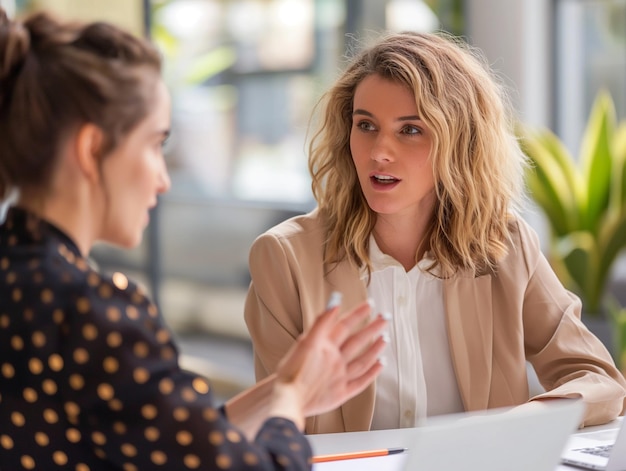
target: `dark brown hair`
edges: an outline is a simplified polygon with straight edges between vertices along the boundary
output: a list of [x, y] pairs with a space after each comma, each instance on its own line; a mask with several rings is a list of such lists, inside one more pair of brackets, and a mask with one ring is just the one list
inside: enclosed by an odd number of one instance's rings
[[99, 155], [104, 156], [148, 114], [151, 87], [160, 73], [160, 57], [155, 47], [147, 41], [136, 37], [110, 24], [98, 22], [88, 24], [63, 22], [46, 13], [37, 13], [21, 21], [11, 21], [0, 7], [0, 199], [15, 187], [47, 185], [62, 140], [68, 132], [86, 123], [93, 123], [103, 130], [106, 137]]

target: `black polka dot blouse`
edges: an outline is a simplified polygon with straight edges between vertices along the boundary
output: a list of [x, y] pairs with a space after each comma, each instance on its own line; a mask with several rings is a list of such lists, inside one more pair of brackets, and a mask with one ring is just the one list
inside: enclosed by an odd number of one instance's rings
[[66, 470], [85, 471], [108, 470], [310, 470], [311, 447], [292, 421], [277, 418], [267, 420], [252, 443], [224, 417], [223, 411], [213, 405], [211, 387], [204, 378], [179, 369], [177, 359], [178, 352], [158, 311], [139, 288], [119, 273], [109, 278], [93, 270], [70, 239], [56, 227], [18, 208], [11, 208], [0, 230], [0, 470]]

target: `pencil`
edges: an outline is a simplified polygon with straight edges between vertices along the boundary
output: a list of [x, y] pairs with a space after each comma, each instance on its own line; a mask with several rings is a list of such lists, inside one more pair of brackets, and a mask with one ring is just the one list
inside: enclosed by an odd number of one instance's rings
[[312, 458], [312, 463], [318, 463], [332, 461], [362, 458], [376, 457], [402, 453], [406, 451], [406, 448], [390, 448], [386, 449], [380, 449], [360, 451], [323, 455], [317, 455]]

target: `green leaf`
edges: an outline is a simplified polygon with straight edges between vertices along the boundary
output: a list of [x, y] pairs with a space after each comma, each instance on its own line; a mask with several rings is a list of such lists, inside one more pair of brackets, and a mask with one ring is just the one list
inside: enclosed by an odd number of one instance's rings
[[576, 231], [558, 239], [553, 248], [557, 256], [561, 258], [568, 271], [569, 274], [576, 286], [574, 290], [580, 295], [585, 309], [595, 313], [599, 310], [600, 300], [602, 293], [598, 293], [595, 281], [597, 277], [599, 260], [596, 240], [594, 235], [587, 231]]
[[583, 220], [584, 227], [596, 234], [602, 214], [608, 203], [610, 191], [612, 166], [612, 141], [615, 124], [615, 110], [610, 96], [606, 92], [602, 92], [597, 96], [591, 111], [586, 129], [583, 135], [580, 157], [586, 179], [587, 195], [588, 201], [586, 213]]
[[579, 163], [572, 159], [559, 139], [548, 130], [537, 132], [523, 131], [520, 141], [533, 166], [527, 177], [528, 187], [534, 200], [538, 203], [546, 215], [550, 224], [552, 235], [548, 257], [557, 274], [567, 287], [580, 295], [587, 312], [598, 312], [606, 307], [607, 299], [606, 285], [611, 275], [614, 264], [626, 246], [626, 121], [617, 126], [615, 108], [609, 94], [601, 91], [594, 102], [581, 143]]
[[572, 204], [579, 208], [586, 202], [586, 194], [584, 186], [585, 182], [578, 167], [577, 163], [570, 153], [557, 136], [549, 130], [545, 130], [539, 134], [538, 138], [545, 148], [550, 152], [562, 171], [565, 185], [571, 190], [573, 199]]
[[613, 212], [607, 213], [602, 222], [598, 237], [598, 244], [601, 249], [599, 254], [601, 258], [599, 265], [601, 270], [598, 277], [598, 283], [605, 284], [610, 276], [612, 266], [622, 251], [626, 246], [626, 208], [623, 208], [621, 212]]
[[527, 184], [532, 194], [535, 201], [546, 214], [548, 221], [551, 226], [551, 231], [556, 234], [563, 235], [568, 232], [568, 219], [562, 206], [554, 189], [541, 170], [536, 168], [530, 168], [527, 175]]
[[151, 29], [151, 35], [153, 40], [166, 57], [171, 57], [175, 56], [178, 50], [180, 41], [168, 31], [163, 25], [159, 24], [154, 24]]
[[576, 196], [570, 187], [576, 179], [576, 173], [572, 169], [570, 164], [566, 165], [568, 154], [564, 147], [556, 146], [551, 133], [529, 133], [526, 137], [520, 140], [523, 150], [530, 159], [532, 165], [527, 174], [527, 184], [536, 202], [546, 214], [554, 232], [558, 236], [563, 236], [576, 228], [580, 219], [576, 203]]
[[613, 142], [613, 156], [614, 160], [613, 177], [611, 199], [611, 208], [615, 211], [621, 211], [626, 204], [626, 122], [620, 124], [615, 132]]
[[607, 305], [612, 325], [614, 352], [612, 352], [618, 366], [623, 372], [626, 367], [626, 309], [619, 306], [616, 300], [612, 300]]
[[201, 83], [233, 66], [236, 61], [236, 51], [231, 47], [224, 46], [213, 50], [197, 58], [190, 67], [185, 79], [188, 84], [197, 84]]

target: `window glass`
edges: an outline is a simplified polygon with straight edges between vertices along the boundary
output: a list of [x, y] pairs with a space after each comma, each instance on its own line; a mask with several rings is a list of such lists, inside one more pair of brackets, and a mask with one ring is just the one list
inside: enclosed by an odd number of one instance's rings
[[262, 201], [289, 205], [310, 203], [310, 191], [303, 150], [307, 120], [318, 91], [316, 87], [316, 33], [322, 34], [325, 24], [316, 23], [316, 3], [312, 0], [236, 0], [225, 2], [214, 0], [172, 0], [153, 3], [152, 22], [152, 36], [165, 54], [166, 78], [173, 95], [173, 124], [172, 145], [169, 152], [170, 168], [174, 183], [171, 193], [172, 197], [208, 198]]
[[591, 106], [599, 89], [606, 89], [611, 93], [620, 119], [626, 118], [626, 0], [558, 0], [556, 4], [555, 25], [556, 42], [555, 55], [555, 83], [556, 91], [555, 130], [573, 154], [577, 156], [581, 138]]
[[151, 36], [163, 54], [163, 75], [172, 96], [172, 132], [165, 154], [173, 184], [169, 193], [162, 196], [140, 247], [130, 251], [99, 244], [91, 254], [104, 271], [122, 270], [146, 285], [171, 325], [178, 330], [205, 328], [214, 332], [246, 336], [243, 320], [243, 301], [249, 280], [248, 251], [256, 236], [289, 216], [314, 208], [307, 165], [307, 128], [315, 103], [346, 65], [346, 50], [357, 47], [354, 39], [365, 39], [385, 29], [427, 30], [440, 28], [435, 13], [460, 11], [461, 0], [77, 0], [15, 0], [18, 9], [53, 8], [68, 18], [99, 19], [115, 22], [143, 35], [142, 26], [149, 19]]

